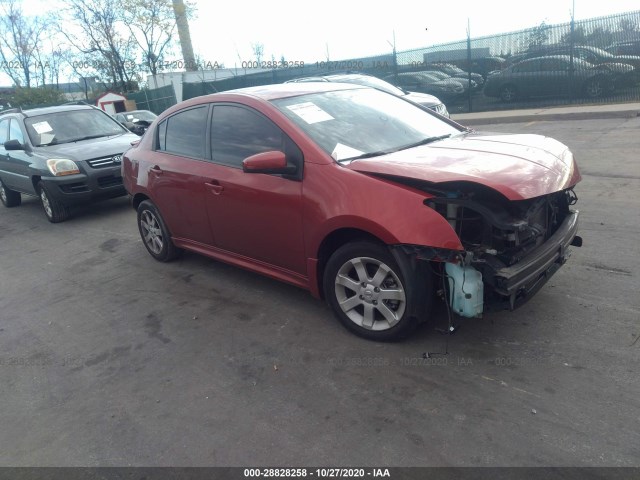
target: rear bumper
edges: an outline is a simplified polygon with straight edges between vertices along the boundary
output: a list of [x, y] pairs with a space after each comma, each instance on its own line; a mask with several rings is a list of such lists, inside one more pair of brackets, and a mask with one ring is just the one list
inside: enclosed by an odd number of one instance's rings
[[95, 171], [88, 175], [84, 173], [60, 177], [42, 177], [41, 181], [47, 186], [51, 196], [56, 200], [67, 206], [79, 205], [89, 203], [100, 200], [122, 196], [127, 194], [122, 179], [120, 166], [115, 167], [103, 168]]
[[530, 299], [552, 276], [566, 261], [570, 254], [569, 248], [573, 243], [580, 244], [582, 240], [577, 237], [579, 211], [572, 211], [567, 216], [562, 224], [558, 229], [544, 244], [512, 266], [494, 269], [485, 263], [474, 265], [478, 270], [482, 271], [483, 276], [495, 294], [486, 307], [491, 310], [502, 309], [508, 309], [512, 310], [520, 306]]

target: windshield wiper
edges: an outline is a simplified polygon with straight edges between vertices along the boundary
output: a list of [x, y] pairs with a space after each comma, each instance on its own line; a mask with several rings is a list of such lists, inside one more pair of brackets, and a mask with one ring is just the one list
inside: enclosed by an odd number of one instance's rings
[[448, 138], [452, 135], [450, 134], [446, 134], [444, 135], [429, 137], [417, 142], [401, 147], [395, 150], [396, 151], [404, 150], [424, 145]]
[[386, 150], [379, 150], [381, 151], [377, 151], [365, 153], [352, 157], [342, 159], [338, 160], [339, 163], [347, 161], [351, 161], [361, 159], [370, 158], [383, 155], [390, 153], [390, 151]]
[[360, 155], [339, 160], [339, 162], [350, 161], [375, 157], [392, 153], [399, 151], [408, 149], [427, 144], [448, 138], [452, 135], [451, 134], [448, 134], [439, 136], [429, 137], [417, 142], [397, 148], [393, 149], [382, 150], [371, 152], [365, 153]]
[[104, 137], [114, 135], [112, 134], [99, 134], [95, 135], [89, 135], [81, 137], [68, 140], [67, 141], [61, 143], [71, 143], [86, 140]]

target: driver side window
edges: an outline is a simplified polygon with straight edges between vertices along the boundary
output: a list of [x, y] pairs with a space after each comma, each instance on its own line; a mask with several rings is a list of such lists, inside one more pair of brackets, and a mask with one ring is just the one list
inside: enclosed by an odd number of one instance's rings
[[278, 127], [265, 117], [245, 108], [227, 105], [214, 106], [211, 130], [211, 142], [212, 160], [216, 163], [238, 168], [242, 168], [242, 161], [252, 155], [269, 151], [284, 151], [284, 134]]
[[11, 119], [10, 123], [8, 140], [18, 140], [22, 144], [24, 144], [24, 136], [17, 119]]

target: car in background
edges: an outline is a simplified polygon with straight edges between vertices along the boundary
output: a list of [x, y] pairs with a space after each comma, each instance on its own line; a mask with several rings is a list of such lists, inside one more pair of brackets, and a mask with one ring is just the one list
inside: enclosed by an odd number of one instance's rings
[[[608, 69], [620, 73], [620, 65], [626, 64], [631, 66], [631, 69], [626, 69], [624, 73], [617, 80], [617, 86], [632, 86], [640, 80], [640, 56], [628, 55], [614, 55], [604, 50], [595, 47], [587, 46], [573, 46], [573, 57], [585, 61], [593, 65]], [[572, 50], [570, 45], [554, 45], [539, 47], [523, 54], [519, 59], [525, 59], [543, 56], [558, 55], [571, 55]]]
[[361, 73], [343, 73], [339, 74], [331, 74], [319, 76], [297, 78], [289, 80], [284, 83], [314, 82], [316, 81], [327, 82], [339, 82], [367, 86], [381, 90], [403, 98], [417, 104], [428, 108], [443, 116], [450, 117], [449, 113], [444, 103], [435, 96], [423, 93], [412, 92], [401, 89], [385, 81], [373, 76]]
[[606, 48], [605, 50], [609, 53], [616, 56], [627, 55], [636, 57], [640, 57], [640, 39], [635, 41], [617, 42]]
[[22, 194], [40, 197], [47, 220], [53, 223], [64, 221], [70, 216], [72, 207], [103, 199], [126, 195], [121, 176], [121, 156], [139, 137], [131, 133], [106, 113], [95, 107], [84, 105], [64, 106], [29, 109], [10, 109], [0, 113], [0, 199], [5, 207], [15, 207], [21, 204]]
[[465, 71], [455, 65], [447, 63], [429, 63], [427, 69], [433, 71], [433, 70], [442, 72], [453, 78], [458, 78], [468, 82], [470, 76], [471, 77], [471, 81], [475, 83], [476, 87], [481, 87], [484, 82], [484, 78], [481, 74], [470, 72]]
[[148, 110], [136, 110], [132, 111], [122, 112], [114, 114], [114, 118], [124, 125], [128, 130], [140, 136], [144, 134], [153, 121], [157, 118], [156, 114]]
[[[524, 60], [488, 77], [484, 87], [484, 92], [486, 96], [499, 98], [503, 101], [508, 102], [527, 97], [544, 96], [558, 96], [569, 95], [573, 93], [590, 98], [599, 98], [612, 91], [619, 76], [630, 71], [633, 67], [621, 64], [608, 67], [596, 66], [574, 57], [572, 64], [569, 56], [563, 55], [555, 55]], [[617, 71], [612, 71], [612, 67]]]
[[455, 77], [452, 77], [445, 73], [437, 70], [431, 71], [430, 69], [425, 71], [421, 71], [420, 73], [428, 75], [434, 77], [439, 80], [452, 80], [458, 82], [462, 86], [464, 90], [463, 95], [467, 93], [471, 87], [472, 92], [479, 88], [476, 82], [472, 80], [469, 83], [469, 80]]
[[244, 88], [193, 98], [165, 110], [138, 143], [123, 155], [123, 179], [135, 207], [141, 240], [148, 253], [158, 261], [171, 261], [183, 248], [308, 290], [317, 298], [325, 298], [342, 324], [354, 333], [373, 340], [393, 340], [407, 336], [419, 323], [431, 320], [433, 303], [438, 294], [454, 314], [476, 318], [489, 308], [514, 309], [530, 299], [567, 259], [570, 245], [579, 245], [577, 212], [570, 207], [578, 200], [573, 191], [581, 177], [571, 151], [558, 141], [539, 135], [480, 134], [391, 94], [373, 88], [330, 82], [303, 82]]
[[464, 70], [480, 74], [486, 81], [486, 77], [492, 72], [501, 70], [507, 66], [507, 61], [501, 57], [490, 57], [472, 58], [470, 66], [469, 67], [469, 62], [466, 58], [453, 61], [449, 61]]
[[451, 79], [440, 79], [434, 76], [420, 72], [403, 72], [396, 75], [389, 75], [383, 78], [383, 79], [404, 90], [414, 91], [434, 95], [447, 101], [453, 101], [464, 95], [465, 89], [460, 81]]

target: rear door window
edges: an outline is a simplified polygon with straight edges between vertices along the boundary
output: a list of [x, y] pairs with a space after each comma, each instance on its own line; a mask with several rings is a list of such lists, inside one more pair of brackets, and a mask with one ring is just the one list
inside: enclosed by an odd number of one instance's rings
[[166, 120], [166, 125], [161, 124], [159, 130], [159, 142], [158, 149], [166, 152], [188, 157], [204, 159], [206, 156], [206, 131], [208, 112], [208, 105], [193, 108], [179, 112], [173, 115]]

